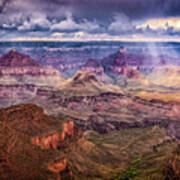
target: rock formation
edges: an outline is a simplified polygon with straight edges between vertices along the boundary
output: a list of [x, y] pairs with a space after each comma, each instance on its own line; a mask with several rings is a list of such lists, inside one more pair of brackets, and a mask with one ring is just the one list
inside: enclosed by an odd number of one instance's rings
[[52, 89], [37, 90], [37, 96], [31, 101], [34, 103], [38, 103], [42, 105], [46, 110], [50, 114], [59, 115], [73, 119], [82, 129], [87, 130], [94, 130], [100, 133], [108, 133], [112, 131], [119, 130], [122, 128], [137, 127], [145, 127], [151, 125], [159, 125], [166, 128], [167, 132], [178, 138], [180, 137], [179, 130], [180, 126], [179, 121], [180, 108], [180, 104], [176, 102], [168, 102], [152, 100], [157, 97], [152, 97], [152, 99], [147, 100], [142, 99], [128, 94], [121, 89], [115, 86], [109, 86], [105, 85], [97, 80], [95, 76], [91, 73], [87, 72], [78, 72], [72, 79], [67, 81], [66, 83], [57, 89], [51, 90]]
[[50, 179], [54, 180], [89, 179], [94, 180], [98, 178], [104, 180], [116, 179], [122, 176], [128, 169], [130, 164], [139, 157], [138, 173], [136, 174], [136, 178], [148, 177], [148, 179], [152, 180], [152, 177], [161, 180], [168, 176], [172, 175], [179, 178], [179, 162], [172, 158], [175, 157], [179, 159], [179, 153], [177, 152], [178, 144], [176, 140], [167, 135], [164, 129], [157, 126], [152, 127], [130, 128], [122, 129], [113, 133], [102, 135], [96, 133], [92, 131], [86, 131], [83, 138], [81, 131], [75, 127], [73, 121], [62, 117], [60, 118], [51, 117], [44, 114], [42, 108], [32, 104], [23, 104], [0, 110], [0, 179], [5, 180], [12, 179], [16, 180], [39, 179], [45, 180]]
[[102, 92], [117, 92], [115, 91], [121, 92], [121, 88], [119, 87], [113, 87], [109, 85], [106, 85], [97, 79], [96, 75], [94, 73], [85, 71], [80, 71], [76, 73], [76, 74], [73, 78], [68, 80], [63, 84], [58, 87], [59, 90], [63, 91], [64, 94], [71, 95], [83, 95], [84, 93], [85, 97], [87, 95], [93, 95], [98, 94]]
[[30, 179], [49, 179], [47, 178], [56, 179], [61, 177], [60, 174], [67, 169], [67, 160], [65, 151], [71, 148], [71, 143], [75, 143], [80, 137], [79, 130], [75, 128], [72, 120], [64, 119], [60, 119], [48, 116], [43, 113], [43, 109], [35, 105], [29, 104], [25, 104], [23, 105], [19, 105], [4, 109], [0, 111], [0, 127], [1, 131], [0, 136], [1, 139], [0, 144], [0, 159], [4, 158], [4, 161], [0, 161], [0, 172], [4, 171], [0, 175], [0, 179], [4, 179], [6, 175], [7, 179], [23, 179], [21, 180]]
[[158, 66], [154, 68], [154, 69], [147, 77], [151, 82], [157, 85], [165, 86], [166, 87], [173, 87], [175, 88], [180, 87], [180, 67], [178, 66], [173, 66], [167, 65], [169, 66]]
[[101, 65], [98, 61], [93, 59], [89, 59], [82, 67], [81, 65], [81, 70], [84, 71], [93, 72], [93, 73], [101, 75], [104, 71], [102, 66]]
[[40, 67], [40, 65], [33, 59], [29, 56], [24, 54], [22, 54], [13, 49], [10, 52], [4, 55], [0, 58], [0, 66], [7, 67], [30, 67], [28, 66], [35, 67]]
[[61, 83], [64, 80], [61, 76], [59, 71], [50, 67], [44, 67], [39, 64], [29, 56], [27, 55], [22, 54], [14, 50], [11, 50], [10, 52], [4, 55], [0, 58], [0, 82], [3, 81], [4, 77], [6, 77], [6, 81], [11, 80], [12, 77], [16, 79], [17, 82], [33, 84], [39, 86], [37, 85], [48, 86], [54, 86]]

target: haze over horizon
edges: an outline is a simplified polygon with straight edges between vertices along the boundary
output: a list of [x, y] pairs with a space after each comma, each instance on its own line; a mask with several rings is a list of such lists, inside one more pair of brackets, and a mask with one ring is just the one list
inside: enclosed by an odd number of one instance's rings
[[180, 35], [180, 0], [151, 0], [147, 1], [141, 0], [96, 0], [89, 1], [85, 0], [47, 0], [45, 1], [41, 0], [37, 1], [33, 0], [0, 0], [0, 40], [3, 41], [92, 41], [96, 40], [123, 41], [169, 41], [180, 42], [179, 33]]

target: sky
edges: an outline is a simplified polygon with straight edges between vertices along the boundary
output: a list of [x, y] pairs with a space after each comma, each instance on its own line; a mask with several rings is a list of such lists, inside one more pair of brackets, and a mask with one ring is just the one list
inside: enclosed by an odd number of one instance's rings
[[180, 0], [0, 0], [0, 41], [25, 41], [23, 40], [31, 41], [89, 41], [93, 40], [136, 41], [176, 41], [180, 42]]

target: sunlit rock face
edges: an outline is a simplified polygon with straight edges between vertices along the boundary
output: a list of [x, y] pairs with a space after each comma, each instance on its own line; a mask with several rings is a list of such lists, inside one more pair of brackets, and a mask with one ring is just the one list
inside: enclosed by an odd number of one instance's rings
[[94, 95], [99, 94], [103, 92], [113, 92], [120, 91], [121, 93], [121, 88], [119, 87], [114, 87], [114, 88], [109, 85], [106, 85], [99, 80], [94, 73], [85, 71], [78, 71], [73, 78], [69, 79], [68, 80], [64, 82], [65, 83], [56, 88], [63, 92], [61, 93], [67, 94], [67, 96], [72, 95]]
[[54, 133], [42, 136], [39, 136], [32, 138], [32, 144], [39, 146], [44, 149], [48, 149], [52, 148], [57, 149], [58, 145], [60, 145], [61, 141], [63, 143], [65, 140], [65, 138], [72, 137], [74, 136], [75, 132], [74, 127], [75, 129], [74, 124], [74, 122], [73, 121], [69, 121], [64, 123], [62, 128], [62, 132], [58, 133], [59, 132], [54, 132]]
[[154, 68], [154, 69], [147, 77], [150, 81], [157, 85], [160, 85], [166, 87], [170, 87], [179, 88], [180, 86], [180, 68], [179, 66], [167, 65], [165, 66], [158, 66]]

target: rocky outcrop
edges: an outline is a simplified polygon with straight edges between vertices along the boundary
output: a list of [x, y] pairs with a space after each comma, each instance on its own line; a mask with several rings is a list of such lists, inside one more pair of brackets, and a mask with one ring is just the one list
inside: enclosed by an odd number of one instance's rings
[[[112, 79], [110, 80], [112, 81], [106, 80], [102, 81], [105, 82], [122, 86], [128, 86], [129, 84], [136, 87], [137, 86], [146, 86], [150, 84], [146, 78], [143, 76], [145, 76], [152, 73], [152, 72], [156, 66], [166, 66], [167, 64], [171, 64], [173, 60], [173, 62], [178, 61], [166, 56], [157, 56], [157, 57], [147, 54], [132, 54], [127, 51], [125, 47], [121, 47], [117, 52], [106, 57], [100, 60], [96, 59], [89, 59], [82, 67], [81, 65], [81, 70], [95, 73], [97, 76], [100, 75], [104, 77], [107, 76]], [[133, 82], [127, 82], [133, 78], [134, 78]], [[138, 75], [138, 79], [136, 78]]]
[[119, 51], [118, 52], [107, 57], [106, 57], [103, 59], [102, 60], [103, 65], [111, 65], [124, 67], [122, 66], [136, 66], [143, 65], [145, 63], [150, 64], [154, 61], [152, 61], [153, 57], [151, 56], [140, 55], [132, 54], [126, 52], [126, 53]]
[[82, 71], [92, 72], [92, 73], [96, 74], [97, 79], [105, 83], [106, 84], [114, 84], [122, 86], [128, 86], [129, 84], [133, 86], [141, 85], [145, 86], [150, 85], [148, 81], [141, 72], [145, 73], [144, 72], [144, 71], [139, 71], [140, 67], [145, 66], [146, 66], [148, 70], [145, 71], [151, 71], [149, 69], [153, 65], [152, 61], [154, 57], [150, 56], [131, 54], [129, 54], [125, 48], [121, 47], [119, 51], [116, 53], [104, 58], [100, 60], [94, 59], [89, 59], [81, 68]]
[[6, 77], [6, 81], [12, 81], [13, 79], [14, 84], [17, 83], [33, 84], [39, 86], [37, 85], [44, 86], [55, 86], [63, 82], [63, 78], [61, 76], [59, 71], [50, 67], [44, 67], [39, 64], [33, 59], [30, 56], [22, 54], [13, 50], [10, 51], [10, 52], [4, 55], [0, 58], [0, 82], [3, 82], [4, 77]]
[[67, 165], [67, 159], [66, 158], [62, 158], [64, 159], [54, 161], [51, 165], [50, 163], [48, 167], [49, 170], [54, 172], [55, 173], [59, 173], [66, 169]]
[[7, 67], [25, 67], [29, 66], [36, 67], [40, 67], [40, 65], [33, 59], [29, 56], [24, 54], [22, 54], [13, 49], [14, 50], [12, 50], [8, 53], [4, 55], [0, 58], [0, 66]]
[[97, 81], [95, 82], [99, 81], [97, 80], [95, 75], [92, 73], [85, 72], [81, 71], [77, 72], [75, 76], [73, 78], [73, 82], [76, 83], [81, 83], [79, 84], [88, 82], [93, 81]]
[[92, 67], [96, 68], [101, 66], [101, 65], [97, 60], [93, 59], [89, 59], [83, 66], [84, 67]]
[[72, 121], [70, 121], [65, 123], [64, 122], [62, 132], [58, 133], [59, 132], [55, 132], [51, 134], [51, 133], [47, 135], [33, 137], [31, 141], [33, 145], [35, 145], [39, 146], [44, 149], [48, 149], [52, 148], [57, 149], [58, 145], [60, 145], [61, 141], [63, 143], [65, 140], [65, 138], [70, 137], [74, 137], [75, 133], [74, 126], [74, 122]]
[[118, 87], [114, 89], [109, 86], [104, 84], [100, 81], [98, 79], [95, 75], [94, 73], [90, 72], [78, 71], [74, 77], [66, 81], [65, 82], [65, 83], [57, 87], [58, 91], [64, 94], [67, 94], [67, 96], [72, 95], [83, 95], [84, 93], [85, 97], [87, 95], [94, 95], [98, 94], [102, 92], [108, 92], [121, 91], [121, 88]]
[[[71, 144], [76, 143], [80, 139], [82, 135], [79, 130], [74, 126], [74, 122], [71, 120], [62, 118], [62, 119], [57, 118], [48, 116], [44, 113], [42, 108], [32, 104], [22, 104], [24, 105], [19, 105], [0, 110], [0, 126], [1, 130], [0, 137], [1, 139], [0, 144], [0, 159], [4, 158], [11, 162], [13, 162], [13, 166], [5, 161], [7, 168], [12, 170], [7, 172], [3, 172], [3, 176], [6, 175], [10, 179], [17, 179], [17, 173], [21, 180], [28, 179], [33, 179], [37, 178], [45, 179], [49, 178], [52, 179], [56, 179], [61, 178], [61, 173], [65, 173], [67, 176], [71, 176], [69, 168], [67, 162], [67, 151], [71, 150]], [[1, 173], [2, 164], [4, 162], [0, 161], [0, 171]], [[5, 152], [1, 155], [1, 151]], [[0, 178], [2, 177], [0, 173]], [[20, 165], [23, 164], [23, 167]]]
[[0, 84], [0, 97], [3, 98], [12, 98], [17, 99], [21, 97], [25, 97], [24, 98], [29, 96], [29, 98], [35, 96], [36, 94], [37, 88], [39, 88], [32, 84], [13, 84], [15, 85], [11, 84], [8, 85], [4, 84], [5, 85]]
[[139, 76], [140, 73], [134, 68], [128, 67], [120, 67], [116, 66], [118, 67], [114, 66], [110, 66], [108, 67], [109, 71], [111, 71], [116, 74], [121, 74], [128, 77], [129, 78], [137, 78], [135, 77]]
[[176, 158], [172, 159], [169, 161], [169, 164], [171, 165], [173, 172], [174, 170], [174, 174], [176, 177], [180, 177], [180, 166], [179, 159], [174, 159]]
[[179, 89], [180, 85], [180, 68], [179, 66], [175, 66], [168, 65], [164, 66], [158, 66], [153, 69], [153, 70], [147, 77], [151, 82], [157, 85], [161, 85], [161, 86], [177, 88], [178, 87]]
[[81, 70], [84, 71], [92, 72], [98, 75], [99, 74], [103, 74], [104, 70], [100, 63], [97, 61], [93, 59], [89, 59], [82, 67], [81, 65]]
[[129, 53], [126, 49], [125, 47], [121, 47], [116, 53], [109, 55], [109, 56], [102, 59], [101, 62], [104, 66], [108, 65], [119, 66], [123, 67], [124, 66], [153, 66], [162, 65], [162, 66], [167, 64], [168, 63], [172, 64], [171, 63], [176, 61], [178, 61], [174, 59], [167, 56], [162, 55], [160, 56], [153, 56], [149, 54], [137, 54]]
[[[171, 180], [172, 179], [179, 179], [180, 175], [180, 159], [178, 155], [175, 155], [173, 156], [169, 159], [165, 169], [164, 171], [164, 175], [165, 174], [167, 178]], [[178, 151], [174, 153], [176, 153], [180, 152], [177, 150], [175, 151]]]
[[102, 67], [97, 67], [99, 68], [93, 67], [81, 67], [81, 70], [84, 71], [92, 72], [96, 74], [102, 74], [104, 71]]
[[42, 75], [47, 76], [52, 76], [59, 75], [59, 72], [56, 70], [51, 68], [43, 67], [35, 67], [31, 66], [21, 67], [22, 66], [18, 67], [6, 67], [0, 66], [0, 74], [3, 75], [9, 75], [14, 76], [12, 75], [19, 76], [27, 75], [38, 76]]
[[[41, 102], [43, 106], [49, 114], [59, 115], [73, 119], [76, 124], [84, 130], [94, 130], [100, 133], [107, 133], [119, 130], [123, 128], [130, 128], [145, 127], [151, 125], [158, 125], [165, 128], [168, 133], [180, 139], [180, 125], [179, 121], [180, 109], [180, 104], [175, 102], [166, 102], [154, 100], [146, 100], [123, 93], [113, 91], [101, 92], [94, 94], [88, 95], [87, 91], [85, 94], [79, 93], [78, 95], [70, 93], [64, 96], [64, 92], [60, 90], [58, 91], [44, 90], [43, 93], [39, 92], [37, 97], [33, 100], [34, 104], [36, 101]], [[76, 78], [78, 82], [76, 86], [78, 92], [82, 90], [78, 88], [79, 84], [79, 76]], [[48, 94], [47, 100], [44, 94]]]
[[36, 136], [38, 137], [33, 137], [31, 141], [33, 145], [39, 146], [44, 149], [48, 149], [52, 148], [57, 149], [58, 144], [61, 139], [59, 133], [55, 132], [55, 133], [50, 134], [42, 136], [43, 137]]

